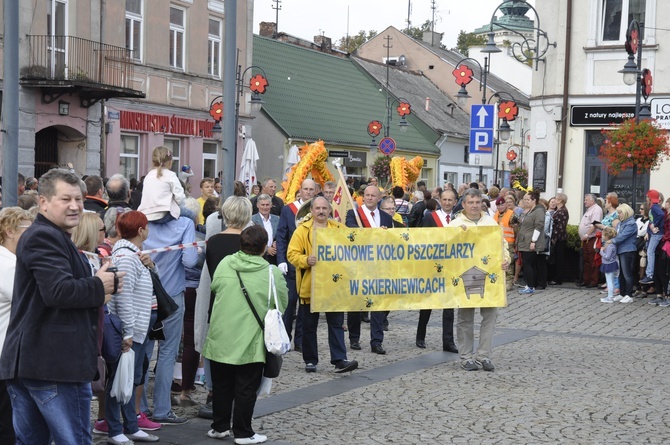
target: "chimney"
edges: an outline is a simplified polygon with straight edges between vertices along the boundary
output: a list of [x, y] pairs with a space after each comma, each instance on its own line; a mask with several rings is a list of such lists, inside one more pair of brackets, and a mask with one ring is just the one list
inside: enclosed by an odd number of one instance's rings
[[323, 36], [321, 35], [316, 35], [318, 36], [314, 36], [314, 42], [318, 45], [320, 45], [322, 51], [330, 51], [332, 48], [332, 41], [330, 37]]
[[276, 23], [272, 22], [261, 22], [259, 28], [259, 32], [260, 36], [267, 37], [274, 37], [276, 32]]

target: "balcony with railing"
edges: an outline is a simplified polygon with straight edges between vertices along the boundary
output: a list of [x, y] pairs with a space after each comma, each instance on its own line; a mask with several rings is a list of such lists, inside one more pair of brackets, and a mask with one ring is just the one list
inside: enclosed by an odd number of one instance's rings
[[143, 92], [133, 89], [134, 63], [129, 49], [71, 36], [27, 35], [30, 52], [29, 64], [20, 69], [21, 85], [28, 87], [41, 88], [43, 101], [49, 104], [64, 94], [79, 93], [82, 106], [87, 107], [100, 100], [115, 97], [132, 97], [141, 98], [145, 97]]

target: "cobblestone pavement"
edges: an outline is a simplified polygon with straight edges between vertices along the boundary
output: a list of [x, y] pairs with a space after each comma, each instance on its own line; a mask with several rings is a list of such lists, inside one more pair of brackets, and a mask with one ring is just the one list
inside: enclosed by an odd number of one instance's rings
[[[566, 285], [527, 296], [510, 293], [507, 306], [499, 312], [493, 357], [495, 372], [466, 372], [460, 368], [457, 355], [441, 351], [441, 312], [434, 311], [427, 333], [427, 350], [418, 349], [414, 344], [418, 312], [393, 312], [389, 317], [391, 327], [384, 340], [387, 356], [372, 354], [368, 347], [361, 351], [349, 351], [349, 358], [360, 361], [360, 369], [348, 375], [335, 374], [328, 356], [325, 319], [319, 325], [321, 360], [316, 374], [305, 374], [300, 354], [292, 352], [286, 356], [282, 375], [275, 382], [271, 396], [259, 399], [254, 426], [257, 432], [268, 436], [272, 444], [444, 444], [535, 444], [552, 443], [605, 445], [614, 444], [670, 444], [670, 401], [668, 394], [670, 355], [670, 309], [650, 306], [645, 298], [630, 304], [602, 304], [599, 292]], [[217, 443], [205, 436], [210, 422], [195, 417], [186, 425], [165, 427], [156, 432], [162, 443], [186, 444]], [[193, 418], [198, 408], [178, 409]], [[195, 397], [204, 401], [206, 391], [200, 390]], [[361, 339], [368, 338], [365, 329]]]

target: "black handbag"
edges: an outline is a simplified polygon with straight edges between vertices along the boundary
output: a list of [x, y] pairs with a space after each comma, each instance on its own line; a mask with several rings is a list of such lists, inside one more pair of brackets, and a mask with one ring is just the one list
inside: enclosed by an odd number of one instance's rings
[[[283, 358], [267, 351], [266, 348], [266, 358], [263, 372], [263, 376], [267, 378], [275, 378], [279, 376], [283, 362]], [[240, 284], [243, 293], [251, 310], [253, 313], [260, 327], [262, 332], [264, 332], [264, 323], [260, 318], [251, 301], [247, 291], [241, 279], [239, 272], [236, 271]]]
[[169, 317], [177, 311], [179, 307], [164, 288], [157, 274], [153, 270], [149, 270], [152, 280], [154, 293], [157, 301], [157, 317], [156, 321], [150, 330], [148, 335], [150, 340], [165, 340], [165, 335], [163, 329], [163, 321]]

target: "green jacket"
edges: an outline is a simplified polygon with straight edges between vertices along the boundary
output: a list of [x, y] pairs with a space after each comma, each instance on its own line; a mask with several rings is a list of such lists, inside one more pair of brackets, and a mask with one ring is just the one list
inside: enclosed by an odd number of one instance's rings
[[[269, 285], [268, 262], [261, 256], [249, 255], [240, 251], [223, 259], [218, 266], [214, 274], [211, 287], [216, 296], [213, 304], [209, 330], [202, 353], [206, 358], [221, 363], [236, 365], [261, 362], [265, 362], [265, 347], [263, 334], [243, 294], [236, 271], [239, 271], [242, 281], [259, 316], [263, 321], [268, 309], [268, 293]], [[286, 282], [280, 270], [273, 266], [273, 272], [280, 311], [285, 310], [288, 300], [288, 292]], [[269, 308], [274, 308], [273, 298]]]

